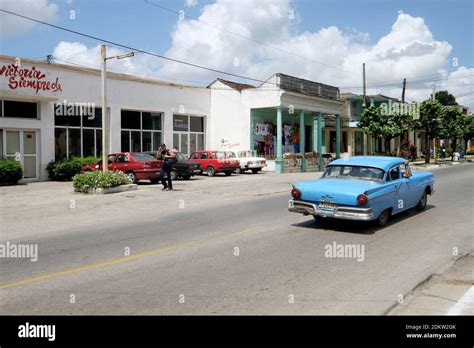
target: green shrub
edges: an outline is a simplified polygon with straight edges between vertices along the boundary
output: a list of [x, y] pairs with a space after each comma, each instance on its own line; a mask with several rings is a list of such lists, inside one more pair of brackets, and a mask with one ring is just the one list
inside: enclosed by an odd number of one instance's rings
[[73, 185], [76, 192], [87, 192], [92, 189], [103, 188], [109, 188], [132, 183], [131, 179], [127, 175], [120, 171], [103, 172], [98, 170], [94, 170], [92, 171], [75, 175], [73, 179]]
[[474, 151], [472, 150], [468, 151], [467, 150], [466, 155], [474, 155]]
[[89, 157], [83, 157], [85, 158], [77, 157], [63, 160], [53, 161], [49, 163], [46, 169], [48, 170], [49, 176], [52, 180], [61, 181], [70, 181], [75, 175], [80, 173], [82, 166], [98, 162], [98, 158], [91, 156]]
[[21, 163], [15, 160], [11, 159], [4, 159], [0, 158], [0, 184], [16, 184], [23, 176], [23, 169]]

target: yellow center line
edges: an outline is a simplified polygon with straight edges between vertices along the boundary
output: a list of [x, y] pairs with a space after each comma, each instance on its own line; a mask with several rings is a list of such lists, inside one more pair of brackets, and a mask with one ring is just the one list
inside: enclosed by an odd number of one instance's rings
[[0, 284], [0, 289], [4, 289], [13, 287], [38, 281], [45, 280], [67, 275], [104, 267], [125, 262], [134, 260], [167, 252], [209, 242], [209, 241], [231, 237], [247, 233], [255, 230], [258, 226], [254, 226], [243, 230], [231, 233], [226, 235], [208, 238], [208, 239], [172, 244], [129, 256], [115, 258], [100, 262], [90, 264], [74, 268], [31, 276], [8, 283]]

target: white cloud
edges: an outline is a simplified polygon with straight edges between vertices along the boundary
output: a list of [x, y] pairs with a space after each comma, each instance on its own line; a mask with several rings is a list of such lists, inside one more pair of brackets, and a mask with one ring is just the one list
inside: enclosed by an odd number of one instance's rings
[[[101, 65], [100, 58], [100, 45], [89, 48], [83, 44], [78, 42], [66, 42], [62, 41], [56, 46], [53, 52], [53, 57], [56, 58], [58, 63], [64, 64], [81, 65], [86, 67], [100, 69]], [[138, 76], [155, 76], [160, 62], [156, 59], [150, 56], [138, 53], [133, 57], [118, 60], [112, 59], [107, 61], [107, 71], [120, 72]], [[107, 57], [110, 57], [125, 54], [129, 52], [113, 47], [107, 47]]]
[[186, 0], [185, 2], [185, 6], [188, 7], [193, 7], [197, 5], [198, 4], [198, 0]]
[[[401, 79], [408, 78], [407, 100], [428, 98], [432, 87], [428, 84], [414, 84], [412, 77], [431, 74], [430, 79], [452, 77], [470, 70], [462, 66], [448, 76], [446, 67], [452, 47], [448, 42], [436, 39], [422, 18], [399, 12], [398, 17], [386, 34], [373, 44], [369, 44], [370, 33], [361, 33], [355, 28], [341, 29], [335, 26], [321, 28], [316, 31], [298, 31], [300, 17], [293, 9], [289, 0], [264, 0], [252, 1], [217, 0], [212, 4], [203, 6], [199, 20], [293, 53], [292, 55], [258, 44], [195, 20], [178, 20], [171, 35], [172, 42], [166, 56], [228, 72], [263, 80], [275, 73], [280, 72], [342, 87], [362, 85], [361, 70], [365, 61], [369, 85], [384, 81], [400, 80], [400, 86], [390, 86], [368, 89], [369, 93], [382, 93], [397, 97], [401, 97]], [[130, 65], [126, 67], [120, 62], [115, 62], [115, 67], [130, 73], [186, 80], [199, 80], [208, 83], [218, 76], [227, 78], [219, 74], [168, 61], [162, 61], [151, 57], [140, 61], [133, 57]], [[98, 58], [97, 48], [69, 47], [62, 43], [63, 47], [57, 47], [59, 56], [68, 56], [68, 52], [78, 48], [80, 52], [69, 56], [75, 59], [94, 61]], [[464, 94], [473, 88], [474, 78], [470, 77], [437, 82], [440, 88], [444, 85], [453, 93]], [[313, 61], [323, 62], [337, 68], [333, 69]], [[309, 57], [314, 61], [302, 59], [294, 55]], [[352, 92], [361, 93], [361, 88], [354, 88]]]
[[[48, 22], [54, 22], [57, 20], [58, 12], [58, 5], [50, 2], [47, 0], [2, 0], [1, 5], [2, 9], [17, 13], [36, 19]], [[2, 37], [8, 37], [23, 34], [33, 29], [37, 26], [34, 22], [1, 12], [0, 15], [0, 32]]]

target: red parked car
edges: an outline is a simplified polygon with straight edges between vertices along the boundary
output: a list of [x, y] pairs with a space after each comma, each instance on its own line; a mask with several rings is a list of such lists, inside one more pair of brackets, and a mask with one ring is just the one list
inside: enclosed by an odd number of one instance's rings
[[206, 172], [208, 176], [213, 176], [217, 173], [223, 172], [226, 176], [230, 176], [237, 168], [240, 168], [240, 162], [235, 156], [232, 152], [226, 151], [219, 151], [200, 150], [192, 152], [190, 158], [193, 162], [197, 162], [201, 164], [201, 169]]
[[[138, 180], [147, 179], [153, 184], [158, 184], [160, 171], [163, 162], [147, 154], [139, 153], [124, 152], [122, 153], [113, 153], [108, 156], [108, 167], [110, 171], [117, 170], [121, 171], [128, 175], [135, 184]], [[96, 169], [102, 170], [102, 162], [101, 160], [96, 164], [84, 165], [82, 168], [82, 173]]]

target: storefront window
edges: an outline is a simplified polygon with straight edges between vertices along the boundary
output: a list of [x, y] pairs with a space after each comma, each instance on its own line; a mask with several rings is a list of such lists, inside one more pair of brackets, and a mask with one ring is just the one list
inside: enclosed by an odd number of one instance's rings
[[142, 115], [142, 121], [143, 129], [152, 130], [161, 130], [161, 114], [145, 112], [143, 112]]
[[188, 131], [189, 129], [189, 118], [188, 116], [178, 115], [174, 115], [173, 118], [173, 130], [176, 131]]
[[173, 146], [177, 147], [179, 151], [185, 154], [190, 154], [196, 150], [204, 150], [204, 117], [181, 115], [173, 115]]
[[140, 152], [156, 150], [161, 143], [162, 117], [162, 113], [143, 112], [139, 111], [121, 110], [121, 151], [128, 152]]
[[56, 128], [55, 131], [55, 158], [58, 160], [67, 158], [67, 129], [65, 128]]
[[3, 157], [4, 156], [3, 149], [3, 131], [4, 130], [0, 129], [0, 157]]
[[85, 157], [90, 156], [94, 156], [95, 154], [95, 150], [94, 152], [95, 146], [95, 142], [94, 135], [95, 131], [92, 129], [84, 129], [83, 132], [83, 156]]
[[69, 109], [68, 106], [59, 103], [55, 105], [55, 111], [54, 115], [55, 123], [55, 149], [56, 159], [61, 159], [73, 157], [100, 156], [102, 147], [101, 140], [102, 111], [101, 108], [82, 107], [82, 109], [78, 107]]
[[5, 100], [1, 101], [3, 105], [1, 109], [3, 118], [4, 117], [26, 118], [37, 119], [38, 117], [38, 102], [29, 102], [17, 101]]
[[93, 115], [91, 116], [83, 117], [83, 127], [100, 128], [102, 127], [102, 109], [100, 108], [94, 108]]
[[143, 151], [141, 149], [140, 132], [136, 131], [132, 131], [131, 134], [131, 143], [132, 147], [130, 151], [135, 152], [139, 152]]
[[191, 116], [190, 119], [190, 128], [191, 132], [204, 132], [203, 119], [202, 117], [197, 117]]
[[152, 147], [151, 132], [143, 132], [142, 135], [142, 141], [143, 151], [152, 151]]
[[140, 112], [136, 111], [132, 111], [122, 110], [121, 113], [121, 125], [122, 129], [141, 129], [140, 122]]
[[71, 128], [69, 129], [68, 130], [68, 141], [69, 149], [68, 154], [69, 158], [74, 157], [81, 157], [81, 130], [79, 129], [75, 129]]

